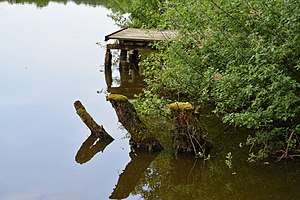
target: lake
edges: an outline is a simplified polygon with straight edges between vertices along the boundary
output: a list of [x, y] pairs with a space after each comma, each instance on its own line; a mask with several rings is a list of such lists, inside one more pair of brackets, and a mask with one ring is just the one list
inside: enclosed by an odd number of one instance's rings
[[[1, 179], [0, 190], [0, 200], [31, 200], [130, 199], [223, 199], [300, 199], [299, 187], [300, 183], [300, 162], [276, 162], [249, 164], [245, 159], [233, 160], [232, 169], [225, 165], [224, 156], [229, 150], [224, 150], [222, 156], [216, 156], [206, 162], [183, 155], [175, 157], [166, 152], [150, 154], [143, 152], [130, 153], [127, 133], [119, 122], [111, 104], [106, 101], [105, 94], [106, 87], [103, 69], [105, 49], [95, 43], [104, 44], [104, 36], [119, 29], [108, 16], [110, 11], [102, 6], [89, 3], [57, 2], [9, 3], [1, 0], [0, 5], [0, 152], [1, 161], [0, 174]], [[73, 106], [75, 100], [80, 100], [96, 121], [104, 126], [107, 132], [116, 139], [102, 151], [95, 138], [89, 138], [90, 132], [77, 115]], [[206, 115], [207, 126], [225, 132], [224, 127], [210, 123], [210, 115]], [[227, 131], [225, 135], [217, 139], [220, 141], [234, 135], [234, 131]], [[79, 163], [75, 156], [83, 156]], [[237, 144], [233, 149], [239, 149]]]

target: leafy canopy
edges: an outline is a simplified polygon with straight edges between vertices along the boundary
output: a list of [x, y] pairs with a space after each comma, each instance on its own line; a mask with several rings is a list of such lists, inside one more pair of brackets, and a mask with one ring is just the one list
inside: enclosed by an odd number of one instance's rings
[[130, 14], [128, 23], [133, 27], [164, 29], [175, 29], [180, 32], [176, 40], [158, 45], [162, 51], [151, 56], [143, 62], [143, 69], [148, 79], [148, 83], [152, 90], [162, 94], [171, 93], [178, 93], [197, 103], [212, 103], [215, 107], [214, 112], [221, 117], [223, 121], [234, 125], [257, 129], [257, 135], [251, 140], [253, 144], [264, 144], [264, 150], [272, 149], [300, 148], [300, 128], [299, 121], [300, 99], [300, 1], [296, 0], [233, 0], [229, 1], [221, 0], [131, 0], [127, 9]]

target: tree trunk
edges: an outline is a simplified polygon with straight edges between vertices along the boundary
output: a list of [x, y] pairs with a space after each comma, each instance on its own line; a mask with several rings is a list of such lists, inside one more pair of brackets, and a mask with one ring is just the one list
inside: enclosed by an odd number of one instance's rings
[[194, 108], [191, 104], [182, 102], [171, 103], [170, 106], [173, 122], [175, 126], [175, 130], [171, 133], [171, 137], [173, 148], [176, 152], [176, 153], [181, 152], [191, 152], [202, 157], [207, 156], [210, 152], [211, 146], [211, 142], [204, 136], [197, 116], [194, 115]]
[[119, 121], [130, 134], [131, 135], [130, 144], [134, 151], [135, 148], [144, 149], [149, 151], [159, 151], [163, 149], [162, 145], [160, 143], [155, 137], [151, 136], [151, 134], [148, 129], [141, 120], [137, 114], [135, 109], [131, 103], [129, 102], [127, 97], [122, 95], [116, 94], [112, 94], [107, 97], [107, 98], [110, 102], [115, 110], [118, 117]]

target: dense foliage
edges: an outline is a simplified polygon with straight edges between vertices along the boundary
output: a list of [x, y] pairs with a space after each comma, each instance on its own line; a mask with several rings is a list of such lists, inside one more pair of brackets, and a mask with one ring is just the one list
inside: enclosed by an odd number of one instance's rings
[[129, 20], [123, 20], [124, 26], [129, 25], [135, 27], [163, 29], [175, 29], [179, 31], [177, 39], [157, 46], [163, 51], [149, 57], [143, 64], [151, 91], [178, 94], [198, 104], [209, 103], [215, 106], [214, 112], [226, 122], [234, 125], [257, 129], [257, 135], [248, 138], [248, 144], [262, 147], [265, 153], [276, 150], [284, 150], [282, 156], [286, 157], [289, 152], [295, 152], [299, 147], [300, 126], [299, 121], [300, 99], [299, 91], [300, 71], [300, 0], [234, 0], [230, 1], [218, 0], [166, 0], [131, 0], [126, 12], [130, 13]]

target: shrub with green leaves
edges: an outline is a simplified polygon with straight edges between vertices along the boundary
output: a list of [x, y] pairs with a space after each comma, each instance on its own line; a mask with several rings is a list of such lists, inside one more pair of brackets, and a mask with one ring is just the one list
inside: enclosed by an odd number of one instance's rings
[[182, 94], [191, 101], [199, 103], [212, 103], [215, 107], [214, 112], [222, 118], [224, 122], [257, 130], [257, 135], [253, 136], [255, 145], [270, 150], [296, 150], [300, 148], [299, 114], [300, 108], [300, 0], [233, 0], [229, 1], [219, 0], [155, 0], [151, 1], [135, 0], [128, 10], [130, 14], [132, 26], [162, 29], [175, 29], [179, 31], [178, 37], [174, 41], [159, 45], [162, 50], [145, 61], [143, 70], [148, 79], [148, 84], [155, 91], [159, 92], [164, 91]]

